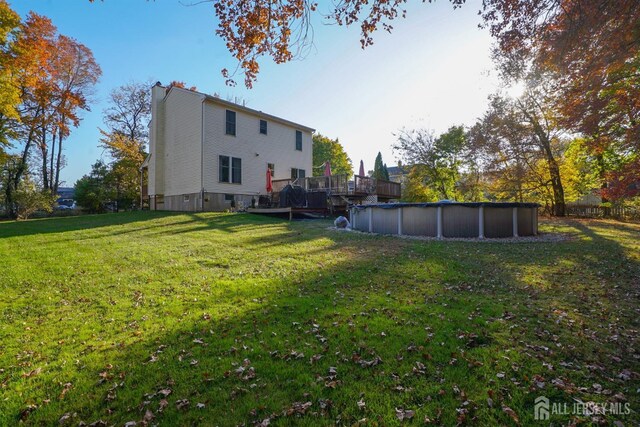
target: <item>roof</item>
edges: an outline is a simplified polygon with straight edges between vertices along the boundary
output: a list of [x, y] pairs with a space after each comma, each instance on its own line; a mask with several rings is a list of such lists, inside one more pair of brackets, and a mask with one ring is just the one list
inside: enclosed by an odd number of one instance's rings
[[298, 123], [265, 113], [259, 110], [252, 109], [245, 106], [224, 100], [218, 97], [199, 92], [173, 86], [167, 93], [166, 98], [170, 91], [175, 89], [190, 92], [204, 97], [207, 101], [211, 101], [233, 109], [251, 114], [273, 121], [303, 130], [312, 133], [316, 130], [315, 129]]
[[405, 168], [406, 167], [397, 166], [394, 166], [386, 168], [389, 174], [390, 175], [397, 175], [406, 174], [407, 172]]
[[150, 159], [151, 157], [151, 153], [148, 153], [140, 167], [140, 171], [141, 170], [149, 166]]

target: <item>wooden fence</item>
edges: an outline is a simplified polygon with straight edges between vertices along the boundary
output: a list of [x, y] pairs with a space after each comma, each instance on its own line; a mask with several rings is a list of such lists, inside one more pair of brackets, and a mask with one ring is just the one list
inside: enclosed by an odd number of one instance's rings
[[590, 218], [607, 218], [607, 217], [619, 219], [634, 220], [640, 220], [640, 208], [633, 206], [616, 205], [609, 207], [590, 205], [566, 205], [566, 211], [567, 215], [572, 216]]

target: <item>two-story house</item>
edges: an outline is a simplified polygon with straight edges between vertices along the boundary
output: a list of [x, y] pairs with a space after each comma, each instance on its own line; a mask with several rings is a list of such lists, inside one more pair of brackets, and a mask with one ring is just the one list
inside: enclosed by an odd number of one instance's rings
[[236, 206], [249, 206], [252, 200], [266, 193], [266, 170], [271, 169], [273, 179], [300, 178], [312, 175], [312, 134], [314, 129], [205, 94], [176, 87], [166, 88], [157, 83], [152, 89], [152, 119], [150, 123], [150, 153], [143, 165], [143, 174], [147, 174], [147, 192], [143, 187], [143, 196], [148, 198], [151, 210], [198, 211], [220, 211], [230, 208], [234, 201]]

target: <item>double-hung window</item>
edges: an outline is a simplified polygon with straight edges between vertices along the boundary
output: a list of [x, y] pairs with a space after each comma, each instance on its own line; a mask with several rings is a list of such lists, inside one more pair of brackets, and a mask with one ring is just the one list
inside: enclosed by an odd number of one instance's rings
[[241, 184], [242, 180], [242, 173], [241, 171], [242, 167], [240, 158], [237, 158], [228, 156], [224, 156], [220, 155], [219, 158], [219, 180], [220, 182]]
[[236, 112], [230, 110], [226, 110], [226, 134], [229, 135], [235, 136], [236, 134]]
[[267, 121], [265, 120], [260, 120], [259, 130], [260, 134], [268, 135], [267, 134]]
[[299, 151], [302, 151], [302, 132], [300, 131], [296, 131], [295, 144], [295, 149]]
[[291, 168], [291, 179], [293, 180], [300, 179], [304, 179], [306, 175], [306, 173], [304, 169]]

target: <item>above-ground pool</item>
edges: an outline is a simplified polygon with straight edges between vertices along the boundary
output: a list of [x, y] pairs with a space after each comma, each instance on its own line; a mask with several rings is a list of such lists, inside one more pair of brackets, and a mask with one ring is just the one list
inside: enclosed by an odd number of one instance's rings
[[438, 202], [434, 203], [400, 203], [357, 205], [350, 208], [351, 228], [362, 231], [383, 234], [436, 237], [469, 238], [498, 238], [536, 235], [538, 231], [537, 203], [473, 203]]

